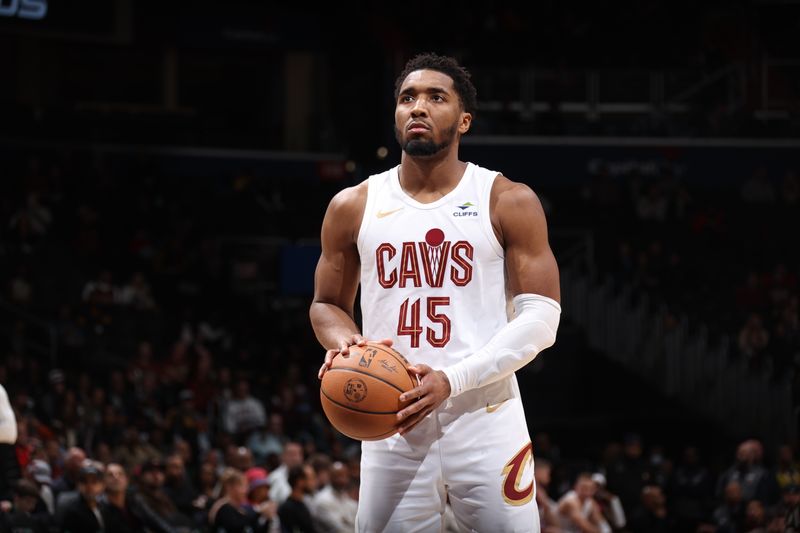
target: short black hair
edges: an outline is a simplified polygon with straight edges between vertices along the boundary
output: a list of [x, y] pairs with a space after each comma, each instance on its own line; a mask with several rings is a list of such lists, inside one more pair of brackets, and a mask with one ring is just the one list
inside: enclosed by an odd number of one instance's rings
[[299, 481], [306, 479], [306, 474], [305, 465], [297, 465], [289, 469], [287, 479], [288, 483], [293, 490], [295, 488]]
[[464, 111], [474, 115], [477, 110], [477, 91], [471, 80], [471, 74], [453, 58], [448, 56], [441, 56], [434, 53], [422, 53], [409, 60], [396, 80], [394, 95], [396, 101], [398, 97], [400, 89], [407, 76], [412, 72], [419, 70], [434, 70], [449, 76], [453, 81], [454, 87], [459, 96]]

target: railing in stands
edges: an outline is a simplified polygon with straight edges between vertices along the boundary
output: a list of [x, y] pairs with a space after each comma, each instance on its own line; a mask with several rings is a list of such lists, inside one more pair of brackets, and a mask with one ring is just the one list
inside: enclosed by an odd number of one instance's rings
[[787, 375], [774, 378], [753, 372], [742, 358], [735, 356], [728, 336], [712, 342], [704, 325], [691, 326], [686, 316], [675, 316], [645, 293], [637, 293], [631, 285], [613, 283], [610, 279], [598, 280], [591, 273], [595, 269], [585, 263], [588, 254], [576, 251], [581, 247], [594, 246], [588, 234], [585, 240], [577, 242], [569, 260], [561, 260], [562, 305], [565, 315], [585, 328], [590, 345], [651, 383], [667, 396], [677, 400], [717, 422], [735, 436], [743, 438], [758, 436], [768, 447], [796, 440], [797, 434], [791, 377]]

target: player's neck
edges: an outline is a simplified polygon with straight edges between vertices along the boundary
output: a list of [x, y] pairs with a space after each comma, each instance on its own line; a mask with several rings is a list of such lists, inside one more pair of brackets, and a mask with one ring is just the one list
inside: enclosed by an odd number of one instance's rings
[[457, 155], [457, 151], [449, 151], [441, 157], [422, 158], [410, 156], [406, 152], [402, 154], [400, 167], [398, 172], [401, 188], [410, 196], [421, 201], [432, 201], [437, 198], [418, 198], [429, 196], [444, 196], [457, 186], [464, 173], [467, 163], [460, 161]]

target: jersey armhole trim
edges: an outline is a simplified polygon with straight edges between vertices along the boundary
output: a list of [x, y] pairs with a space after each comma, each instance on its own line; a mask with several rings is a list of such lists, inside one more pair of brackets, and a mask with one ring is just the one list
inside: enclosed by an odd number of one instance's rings
[[500, 173], [494, 173], [490, 178], [485, 181], [483, 195], [485, 204], [488, 208], [483, 211], [481, 218], [481, 227], [485, 236], [496, 255], [500, 258], [504, 258], [504, 249], [498, 240], [491, 223], [491, 193], [493, 185]]
[[360, 255], [362, 254], [365, 235], [370, 221], [369, 213], [373, 212], [373, 206], [377, 197], [378, 181], [382, 175], [374, 175], [367, 178], [367, 197], [357, 237], [356, 244]]

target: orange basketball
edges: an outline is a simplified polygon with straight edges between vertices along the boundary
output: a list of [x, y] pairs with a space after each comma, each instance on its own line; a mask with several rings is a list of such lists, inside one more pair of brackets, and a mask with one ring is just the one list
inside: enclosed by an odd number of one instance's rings
[[342, 433], [357, 440], [379, 440], [390, 436], [397, 431], [396, 413], [411, 402], [400, 402], [399, 395], [415, 387], [417, 379], [406, 370], [409, 363], [403, 356], [391, 348], [381, 344], [370, 342], [362, 347], [351, 345], [348, 356], [338, 355], [332, 360], [332, 366], [323, 376], [320, 393], [322, 407], [331, 424]]

